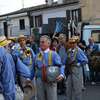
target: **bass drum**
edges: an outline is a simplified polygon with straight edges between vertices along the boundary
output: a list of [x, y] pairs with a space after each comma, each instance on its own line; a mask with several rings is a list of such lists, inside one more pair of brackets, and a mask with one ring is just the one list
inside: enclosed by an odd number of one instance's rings
[[60, 75], [60, 68], [57, 66], [49, 66], [49, 68], [48, 66], [46, 70], [47, 78], [47, 82], [57, 82], [56, 78]]

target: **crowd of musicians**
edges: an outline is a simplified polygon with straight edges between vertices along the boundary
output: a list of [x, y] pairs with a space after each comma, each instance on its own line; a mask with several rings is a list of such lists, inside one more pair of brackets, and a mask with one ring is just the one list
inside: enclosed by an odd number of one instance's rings
[[[35, 37], [34, 35], [27, 37], [21, 34], [18, 38], [14, 39], [9, 39], [9, 40], [4, 36], [0, 36], [0, 100], [52, 100], [58, 100], [57, 95], [59, 93], [65, 93], [66, 97], [66, 100], [82, 100], [82, 91], [85, 87], [85, 83], [88, 81], [92, 82], [92, 84], [95, 84], [95, 77], [93, 69], [89, 64], [90, 54], [99, 50], [97, 44], [96, 46], [92, 37], [89, 38], [89, 44], [87, 47], [85, 41], [81, 41], [79, 36], [73, 36], [67, 40], [67, 39], [66, 35], [61, 33], [58, 37], [56, 37], [50, 38], [50, 37], [46, 35], [42, 35], [39, 40], [39, 44], [38, 45], [36, 41], [35, 43]], [[48, 73], [47, 71], [48, 68]], [[58, 72], [59, 69], [59, 74]], [[51, 73], [52, 75], [49, 74]]]

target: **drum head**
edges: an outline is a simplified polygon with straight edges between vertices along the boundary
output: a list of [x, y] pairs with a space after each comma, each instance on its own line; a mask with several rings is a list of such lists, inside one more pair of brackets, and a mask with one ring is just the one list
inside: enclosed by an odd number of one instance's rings
[[47, 81], [50, 82], [57, 82], [56, 78], [58, 78], [56, 77], [60, 75], [60, 68], [56, 66], [50, 66], [48, 67], [47, 68]]

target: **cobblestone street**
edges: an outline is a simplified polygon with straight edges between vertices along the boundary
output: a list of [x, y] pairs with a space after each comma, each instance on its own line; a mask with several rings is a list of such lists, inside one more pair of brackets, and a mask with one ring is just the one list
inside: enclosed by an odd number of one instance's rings
[[[94, 86], [86, 86], [86, 90], [84, 92], [83, 90], [83, 95], [82, 100], [100, 100], [100, 85], [96, 85]], [[58, 99], [59, 100], [66, 100], [65, 96], [63, 95], [60, 96], [59, 94]]]

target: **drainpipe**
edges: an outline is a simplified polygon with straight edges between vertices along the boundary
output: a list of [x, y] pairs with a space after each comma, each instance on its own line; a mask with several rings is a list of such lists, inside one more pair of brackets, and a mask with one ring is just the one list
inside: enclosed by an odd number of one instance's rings
[[31, 36], [31, 17], [30, 19], [31, 15], [29, 10], [27, 13], [29, 21], [29, 26], [30, 34]]
[[11, 34], [11, 19], [8, 15], [5, 20], [6, 20], [7, 26], [7, 31], [6, 35], [8, 36], [5, 37], [9, 38]]

